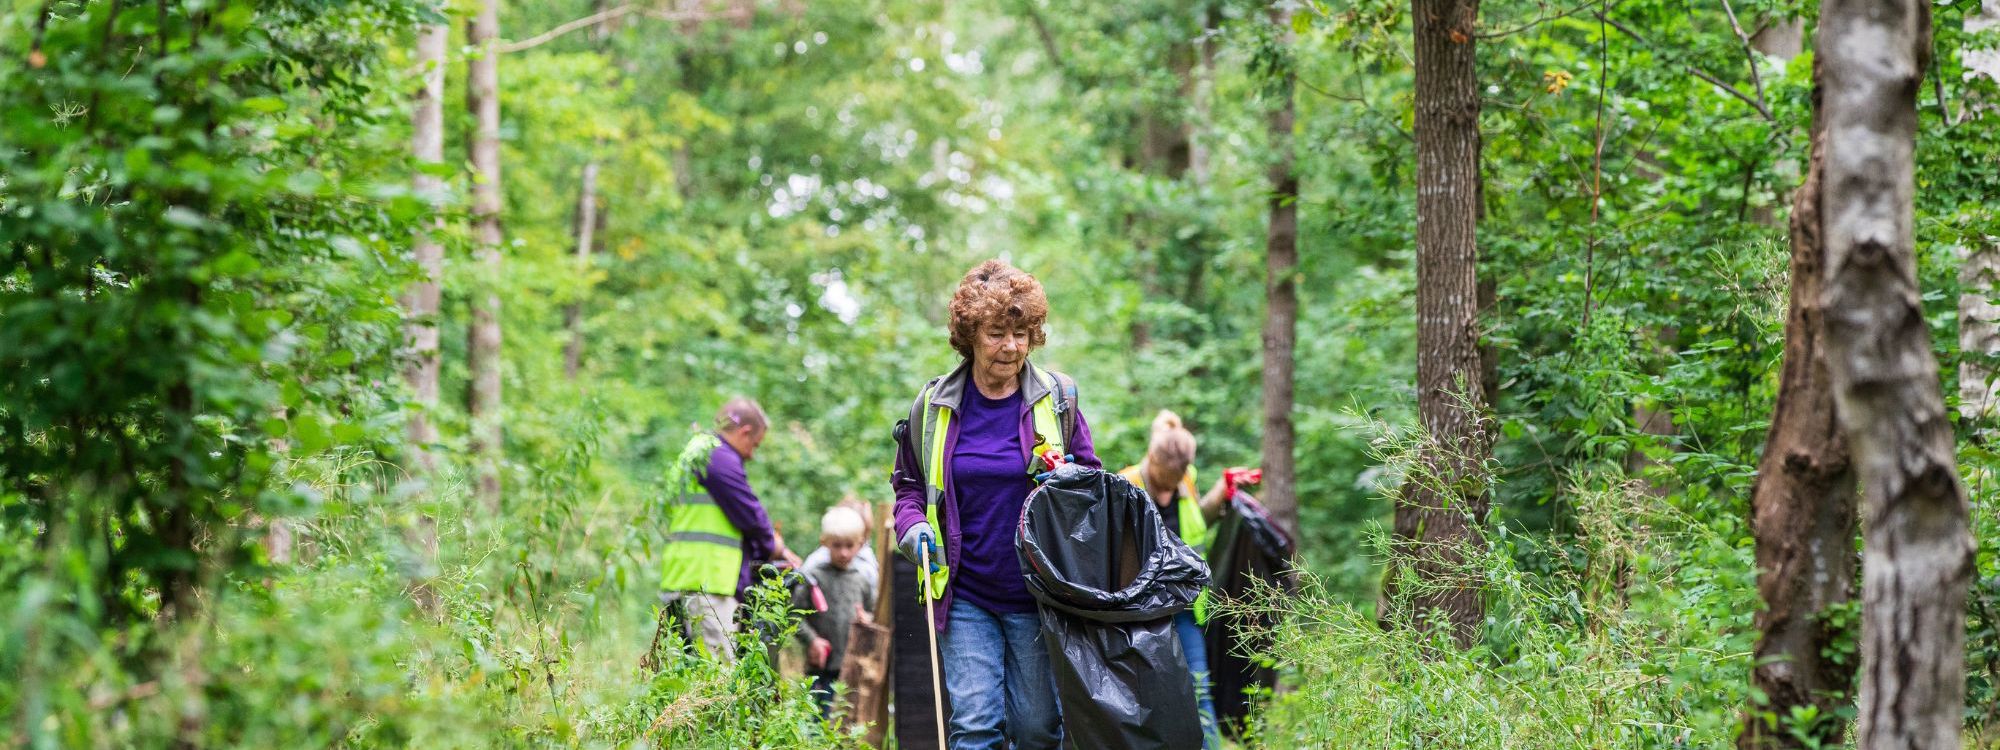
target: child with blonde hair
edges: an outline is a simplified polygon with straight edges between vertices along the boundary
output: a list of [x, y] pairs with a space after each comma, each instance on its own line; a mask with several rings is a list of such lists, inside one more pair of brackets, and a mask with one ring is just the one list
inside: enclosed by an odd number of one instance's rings
[[[873, 567], [859, 564], [858, 558], [867, 540], [869, 527], [864, 516], [852, 506], [844, 504], [828, 509], [821, 519], [821, 548], [810, 555], [801, 570], [805, 583], [794, 592], [794, 607], [809, 611], [803, 618], [797, 636], [807, 651], [808, 673], [812, 678], [814, 691], [823, 711], [830, 710], [833, 684], [840, 674], [852, 622], [858, 619], [867, 621], [876, 596], [878, 573]], [[821, 596], [812, 596], [815, 588]]]

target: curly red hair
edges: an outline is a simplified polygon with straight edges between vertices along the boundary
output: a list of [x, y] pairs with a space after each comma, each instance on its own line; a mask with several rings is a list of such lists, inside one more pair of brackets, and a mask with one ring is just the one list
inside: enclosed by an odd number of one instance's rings
[[1047, 341], [1043, 326], [1049, 310], [1044, 288], [1035, 277], [1003, 261], [995, 259], [985, 261], [969, 271], [960, 282], [950, 302], [950, 343], [965, 359], [972, 359], [974, 346], [980, 327], [996, 322], [1029, 328], [1031, 348], [1039, 348]]

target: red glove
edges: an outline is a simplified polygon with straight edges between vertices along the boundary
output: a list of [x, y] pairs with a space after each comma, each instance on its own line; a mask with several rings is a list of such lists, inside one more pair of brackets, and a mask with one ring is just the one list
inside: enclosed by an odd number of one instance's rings
[[1224, 482], [1228, 489], [1231, 496], [1241, 487], [1257, 485], [1261, 483], [1262, 471], [1258, 468], [1249, 468], [1235, 467], [1224, 471]]

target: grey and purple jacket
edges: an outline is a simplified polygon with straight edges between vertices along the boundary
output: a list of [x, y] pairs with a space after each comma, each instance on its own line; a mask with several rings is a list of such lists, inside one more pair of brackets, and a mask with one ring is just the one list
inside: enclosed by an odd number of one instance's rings
[[[927, 406], [943, 407], [959, 413], [970, 380], [968, 360], [948, 374], [929, 383], [919, 393], [911, 411], [910, 438], [899, 445], [891, 483], [896, 495], [894, 529], [899, 540], [912, 526], [926, 521], [926, 479], [916, 451], [926, 449], [916, 436]], [[932, 529], [941, 536], [946, 566], [959, 571], [963, 537], [949, 463], [957, 445], [961, 421], [953, 419], [946, 428], [941, 453], [946, 465], [942, 469], [943, 491], [937, 503], [941, 529]], [[1044, 398], [1063, 399], [1047, 383], [1034, 375], [1037, 369], [1031, 362], [1022, 368], [1020, 387], [1022, 395], [1019, 418], [1021, 465], [1025, 474], [1032, 464], [1036, 433], [1033, 424], [1033, 406]], [[1103, 465], [1095, 452], [1087, 422], [1073, 404], [1067, 407], [1074, 411], [1072, 433], [1064, 437], [1065, 449], [1079, 465], [1101, 469]], [[933, 605], [939, 631], [946, 629], [953, 588], [948, 586]]]

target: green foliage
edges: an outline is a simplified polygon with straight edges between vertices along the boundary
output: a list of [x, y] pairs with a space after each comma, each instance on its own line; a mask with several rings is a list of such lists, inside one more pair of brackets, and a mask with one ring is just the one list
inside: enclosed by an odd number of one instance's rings
[[[1727, 745], [1746, 705], [1756, 596], [1746, 506], [1774, 395], [1787, 281], [1784, 217], [1805, 157], [1812, 56], [1748, 55], [1724, 8], [1635, 0], [1599, 7], [1489, 0], [1481, 7], [1482, 276], [1495, 286], [1484, 337], [1495, 358], [1493, 520], [1463, 573], [1491, 592], [1482, 644], [1459, 654], [1426, 633], [1375, 627], [1386, 518], [1407, 466], [1414, 362], [1414, 85], [1407, 4], [1382, 0], [1302, 3], [1287, 30], [1270, 26], [1267, 3], [1224, 0], [729, 3], [719, 18], [661, 18], [647, 10], [500, 55], [507, 272], [486, 280], [464, 250], [460, 158], [431, 169], [451, 182], [440, 206], [408, 194], [413, 26], [460, 22], [470, 6], [402, 0], [199, 0], [162, 4], [22, 0], [0, 11], [0, 675], [1, 742], [29, 746], [856, 746], [817, 717], [786, 656], [749, 641], [734, 666], [649, 653], [660, 511], [680, 447], [729, 395], [757, 397], [775, 422], [749, 473], [772, 516], [803, 553], [821, 510], [845, 494], [886, 502], [891, 425], [925, 379], [952, 366], [943, 301], [967, 266], [1000, 255], [1038, 274], [1050, 292], [1049, 346], [1036, 360], [1074, 375], [1102, 457], [1115, 468], [1140, 459], [1154, 412], [1174, 409], [1199, 436], [1201, 470], [1259, 462], [1269, 110], [1292, 74], [1300, 218], [1297, 456], [1308, 594], [1285, 601], [1274, 657], [1298, 690], [1276, 695], [1258, 730], [1265, 746], [1672, 747]], [[2000, 136], [1967, 105], [2000, 96], [1991, 81], [1965, 78], [1965, 51], [1995, 42], [1962, 29], [1976, 2], [1934, 5], [1938, 63], [1921, 96], [1917, 237], [1925, 310], [1956, 393], [1956, 292], [1962, 254], [2000, 235], [1989, 188], [2000, 180]], [[468, 509], [461, 473], [469, 280], [505, 297], [506, 501], [497, 511]], [[437, 471], [409, 474], [402, 347], [410, 236], [440, 217], [447, 251]], [[1968, 614], [1968, 727], [2000, 727], [2000, 541], [1990, 424], [1966, 422], [1960, 449], [1981, 543]], [[502, 36], [519, 41], [604, 9], [586, 0], [502, 3]], [[1815, 20], [1810, 2], [1750, 0], [1730, 6], [1747, 33]], [[579, 258], [573, 214], [584, 165], [600, 167], [597, 245]], [[464, 47], [448, 63], [448, 153], [461, 154]], [[1851, 716], [1767, 715], [1810, 745]], [[582, 371], [563, 373], [564, 311], [581, 306]], [[744, 637], [789, 627], [772, 601]], [[1854, 611], [1826, 615], [1850, 632]]]
[[[380, 137], [381, 104], [366, 79], [380, 52], [378, 36], [406, 26], [413, 12], [397, 2], [358, 0], [338, 4], [270, 2], [203, 9], [179, 4], [133, 9], [105, 3], [42, 3], [38, 17], [20, 3], [5, 18], [7, 64], [0, 66], [0, 270], [0, 537], [7, 553], [4, 605], [16, 624], [0, 656], [10, 679], [0, 702], [27, 708], [21, 725], [35, 744], [70, 744], [82, 739], [80, 703], [117, 705], [116, 694], [161, 685], [164, 662], [202, 636], [154, 627], [187, 619], [260, 563], [245, 529], [253, 518], [293, 514], [312, 499], [287, 485], [279, 441], [303, 458], [369, 442], [390, 421], [349, 417], [383, 412], [396, 396], [373, 388], [372, 374], [392, 365], [402, 322], [390, 293], [406, 276], [388, 238], [403, 234], [420, 210], [376, 182], [401, 164], [396, 145]], [[70, 668], [83, 666], [108, 675], [86, 699]], [[327, 140], [331, 126], [353, 136]]]
[[[1732, 530], [1692, 514], [1636, 483], [1584, 476], [1571, 486], [1580, 533], [1575, 537], [1581, 570], [1539, 574], [1516, 563], [1549, 542], [1498, 526], [1482, 534], [1484, 542], [1459, 548], [1448, 580], [1474, 581], [1486, 591], [1489, 610], [1481, 644], [1461, 652], [1444, 629], [1428, 630], [1407, 619], [1405, 603], [1435, 583], [1403, 575], [1386, 610], [1373, 615], [1332, 597], [1316, 577], [1306, 575], [1302, 594], [1228, 606], [1277, 608], [1283, 615], [1266, 652], [1286, 666], [1297, 689], [1274, 698], [1255, 735], [1265, 746], [1294, 746], [1607, 748], [1708, 747], [1730, 744], [1748, 685], [1750, 650], [1749, 617], [1756, 605], [1750, 549], [1733, 544]], [[1407, 473], [1428, 441], [1419, 429], [1373, 425], [1379, 460], [1404, 470], [1403, 481], [1430, 485], [1440, 478]], [[1382, 558], [1402, 554], [1379, 525], [1369, 535], [1370, 550]]]

